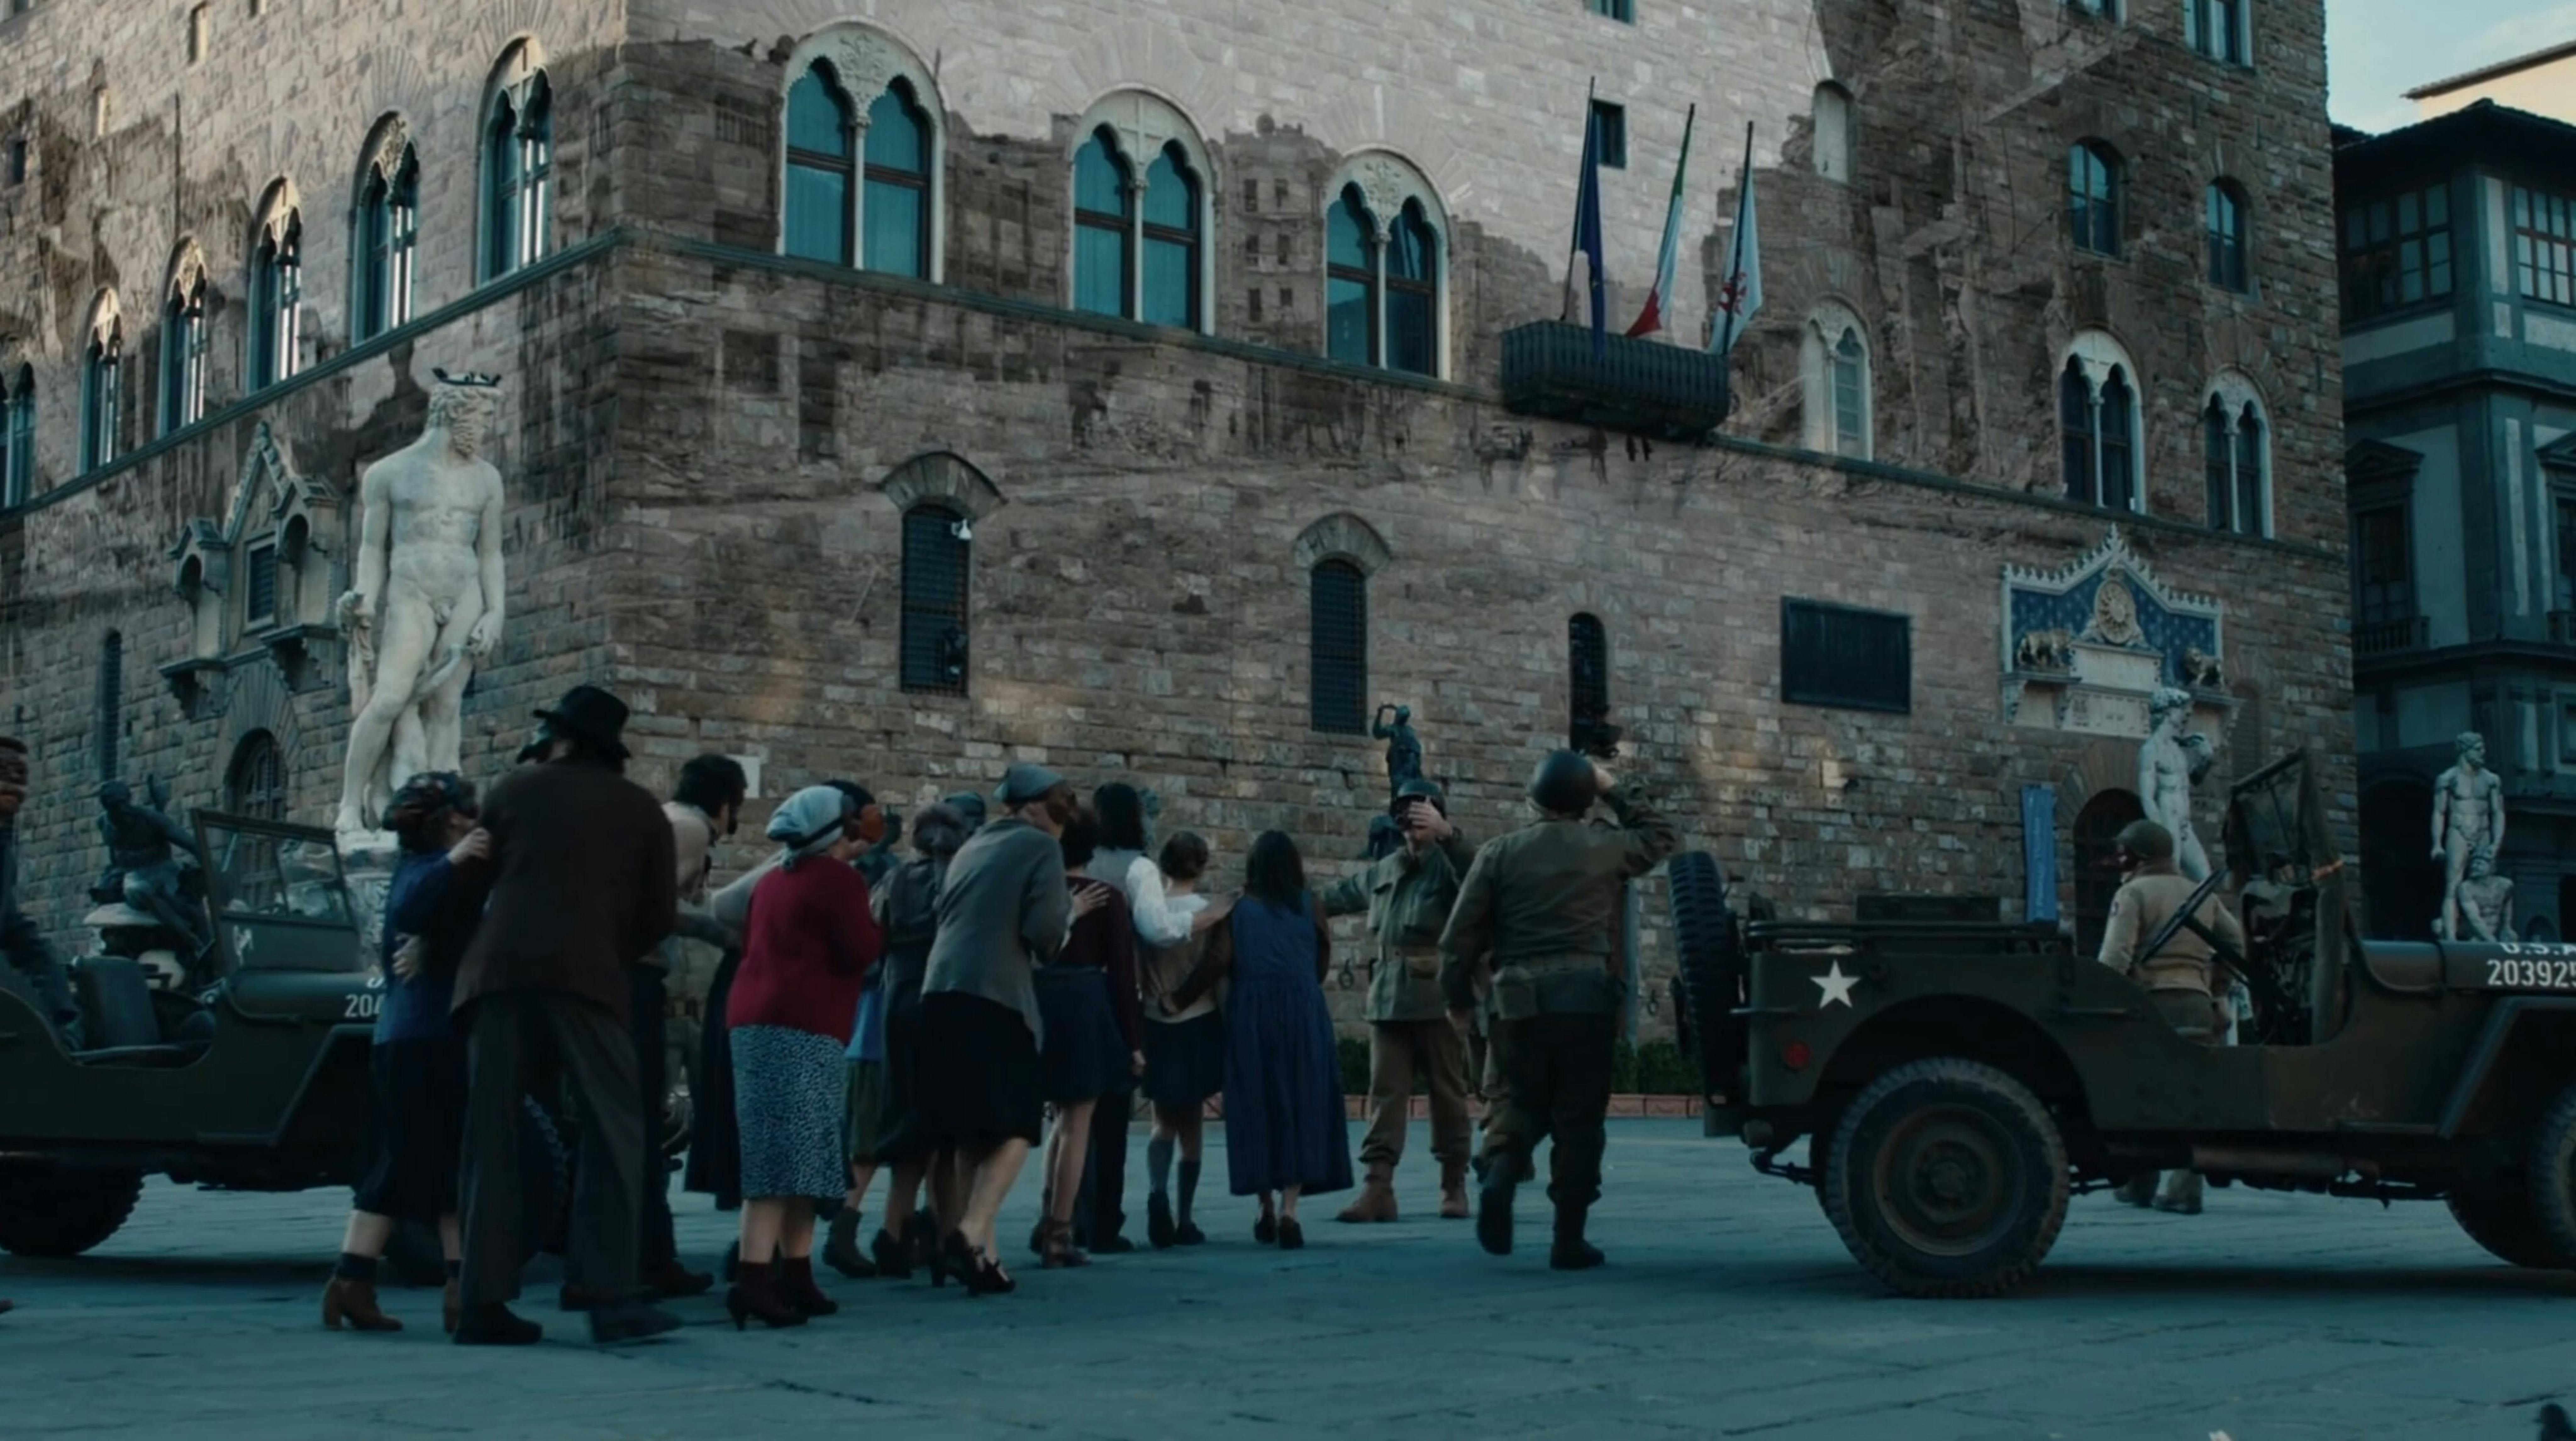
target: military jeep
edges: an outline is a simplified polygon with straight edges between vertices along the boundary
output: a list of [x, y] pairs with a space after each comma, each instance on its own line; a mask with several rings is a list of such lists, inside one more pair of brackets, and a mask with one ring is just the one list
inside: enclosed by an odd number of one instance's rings
[[[1671, 886], [1686, 1042], [1703, 1068], [1706, 1133], [1741, 1137], [1760, 1171], [1813, 1187], [1853, 1258], [1897, 1292], [1930, 1297], [1988, 1296], [2012, 1290], [2039, 1267], [2063, 1225], [2071, 1196], [2162, 1169], [2191, 1168], [2217, 1184], [2371, 1199], [2444, 1201], [2471, 1239], [2514, 1266], [2576, 1269], [2576, 945], [2386, 943], [2355, 939], [2349, 873], [2329, 833], [2305, 753], [2283, 759], [2232, 788], [2223, 871], [2203, 892], [2243, 889], [2246, 954], [2224, 956], [2247, 983], [2256, 1017], [2234, 1047], [2204, 1047], [2178, 1037], [2136, 982], [2078, 950], [2055, 926], [1952, 920], [1744, 923], [1729, 911], [1720, 871], [1703, 852], [1674, 859]], [[1806, 1163], [1783, 1160], [1803, 1138]]]
[[[118, 956], [82, 957], [72, 971], [90, 1049], [65, 1051], [14, 969], [0, 968], [0, 1248], [22, 1256], [69, 1257], [99, 1245], [123, 1225], [151, 1174], [221, 1190], [282, 1191], [353, 1184], [364, 1161], [372, 1032], [384, 989], [371, 946], [362, 944], [336, 847], [328, 831], [200, 811], [194, 821], [217, 945], [184, 990], [153, 989], [138, 961]], [[532, 1116], [529, 1143], [544, 1166], [531, 1211], [548, 1215], [561, 1193], [561, 1148], [540, 1116]]]

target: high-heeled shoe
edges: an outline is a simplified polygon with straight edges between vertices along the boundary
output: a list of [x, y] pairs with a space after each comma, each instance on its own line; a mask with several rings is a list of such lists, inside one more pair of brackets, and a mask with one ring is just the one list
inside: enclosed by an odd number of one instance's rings
[[960, 1232], [952, 1232], [942, 1238], [939, 1249], [934, 1253], [933, 1270], [934, 1286], [943, 1285], [952, 1276], [968, 1287], [970, 1295], [979, 1260], [976, 1250]]
[[968, 1296], [1011, 1294], [1016, 1290], [1016, 1281], [1002, 1267], [998, 1259], [977, 1256], [975, 1269], [967, 1277], [966, 1283]]
[[1270, 1245], [1277, 1241], [1279, 1234], [1278, 1225], [1274, 1214], [1266, 1209], [1258, 1214], [1253, 1232], [1257, 1244]]
[[940, 1235], [937, 1223], [928, 1213], [917, 1211], [906, 1223], [901, 1237], [911, 1267], [923, 1269], [934, 1268], [938, 1259]]
[[811, 1257], [783, 1259], [776, 1270], [778, 1296], [788, 1305], [810, 1317], [834, 1315], [840, 1309], [839, 1305], [819, 1289], [813, 1275]]
[[888, 1231], [880, 1229], [871, 1242], [870, 1251], [877, 1276], [887, 1279], [909, 1279], [913, 1270], [911, 1248]]
[[1277, 1245], [1282, 1251], [1301, 1249], [1304, 1243], [1302, 1228], [1296, 1217], [1283, 1217], [1278, 1221], [1277, 1234]]
[[779, 1293], [776, 1274], [769, 1265], [745, 1261], [738, 1264], [735, 1281], [726, 1294], [726, 1309], [739, 1331], [745, 1328], [748, 1320], [755, 1317], [772, 1329], [806, 1325], [808, 1319], [806, 1313], [792, 1305]]
[[1042, 1223], [1042, 1269], [1065, 1269], [1085, 1267], [1092, 1263], [1090, 1257], [1074, 1245], [1071, 1224], [1067, 1221], [1056, 1220]]

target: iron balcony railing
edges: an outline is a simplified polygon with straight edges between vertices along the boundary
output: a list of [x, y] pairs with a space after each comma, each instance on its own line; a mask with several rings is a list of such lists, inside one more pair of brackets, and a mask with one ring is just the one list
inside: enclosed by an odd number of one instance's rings
[[2426, 644], [2427, 622], [2423, 616], [2387, 620], [2359, 622], [2353, 628], [2353, 653], [2358, 657], [2375, 656], [2422, 648]]
[[1719, 427], [1730, 410], [1729, 370], [1724, 358], [1698, 348], [1609, 336], [1603, 353], [1596, 356], [1589, 327], [1558, 321], [1539, 321], [1515, 327], [1502, 335], [1501, 389], [1506, 409], [1519, 413], [1668, 438], [1694, 439]]

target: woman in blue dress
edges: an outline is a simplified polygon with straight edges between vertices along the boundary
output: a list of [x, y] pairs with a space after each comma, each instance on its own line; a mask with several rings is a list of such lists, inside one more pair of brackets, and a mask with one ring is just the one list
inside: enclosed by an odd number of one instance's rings
[[1320, 982], [1329, 970], [1330, 948], [1320, 906], [1306, 886], [1301, 856], [1287, 834], [1273, 830], [1258, 837], [1249, 853], [1244, 894], [1173, 1003], [1183, 1008], [1220, 979], [1227, 983], [1223, 1009], [1226, 1031], [1224, 1111], [1230, 1190], [1259, 1198], [1255, 1240], [1293, 1250], [1304, 1244], [1296, 1209], [1301, 1196], [1349, 1189], [1353, 1178], [1334, 1029]]

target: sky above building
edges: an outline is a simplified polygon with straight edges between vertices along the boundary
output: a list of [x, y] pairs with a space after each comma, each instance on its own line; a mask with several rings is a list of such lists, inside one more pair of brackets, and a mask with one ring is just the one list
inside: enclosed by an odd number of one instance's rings
[[2335, 122], [2375, 132], [2410, 124], [2416, 117], [2414, 103], [2403, 98], [2407, 90], [2472, 69], [2576, 39], [2576, 0], [2389, 0], [2327, 0], [2330, 112]]

